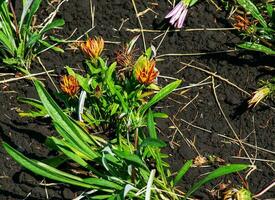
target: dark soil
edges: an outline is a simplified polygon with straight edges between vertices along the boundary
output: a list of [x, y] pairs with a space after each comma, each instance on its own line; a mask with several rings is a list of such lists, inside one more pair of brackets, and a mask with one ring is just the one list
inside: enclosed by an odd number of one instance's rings
[[[168, 113], [175, 124], [173, 125], [170, 120], [160, 121], [159, 126], [163, 137], [172, 147], [164, 149], [170, 156], [168, 161], [171, 165], [173, 171], [178, 170], [187, 159], [192, 159], [197, 156], [199, 151], [202, 156], [214, 155], [223, 159], [228, 163], [249, 163], [249, 160], [235, 159], [231, 156], [247, 157], [244, 152], [237, 143], [232, 143], [217, 134], [235, 138], [219, 109], [214, 97], [211, 84], [203, 86], [193, 88], [180, 95], [173, 95], [159, 105], [159, 109]], [[218, 74], [246, 91], [251, 92], [257, 88], [256, 84], [259, 79], [270, 78], [271, 72], [266, 70], [266, 66], [274, 67], [273, 58], [254, 53], [238, 52], [233, 53], [209, 54], [202, 56], [162, 57], [166, 59], [158, 62], [157, 66], [163, 76], [175, 77], [184, 80], [184, 85], [198, 82], [210, 76], [204, 72], [188, 67], [176, 74], [183, 66], [180, 62], [190, 63]], [[18, 117], [17, 109], [26, 110], [26, 106], [18, 103], [17, 97], [37, 97], [35, 90], [30, 81], [22, 80], [1, 86], [0, 109], [0, 138], [30, 157], [41, 160], [52, 154], [44, 144], [46, 137], [55, 134], [49, 123]], [[197, 31], [189, 32], [184, 30], [191, 28], [217, 28], [232, 27], [226, 19], [226, 12], [217, 11], [212, 4], [203, 1], [190, 10], [185, 28], [178, 32], [168, 33], [158, 52], [158, 55], [169, 53], [189, 53], [223, 51], [234, 48], [240, 40], [235, 32], [227, 31]], [[224, 112], [238, 136], [245, 142], [274, 152], [275, 146], [275, 138], [273, 128], [275, 122], [273, 102], [267, 101], [268, 106], [260, 105], [249, 111], [245, 103], [248, 96], [220, 79], [215, 79], [217, 96]], [[77, 195], [78, 188], [60, 184], [46, 186], [40, 185], [43, 179], [23, 169], [5, 153], [0, 146], [0, 199], [48, 199], [71, 199]], [[130, 0], [106, 0], [95, 2], [96, 10], [95, 19], [96, 27], [88, 34], [95, 36], [102, 35], [105, 40], [115, 42], [127, 42], [138, 33], [127, 32], [127, 29], [140, 28]], [[65, 28], [57, 33], [60, 37], [67, 38], [77, 28], [73, 39], [77, 38], [91, 28], [90, 6], [88, 0], [70, 1], [63, 4], [58, 16], [66, 21]], [[256, 161], [257, 170], [249, 176], [247, 182], [252, 192], [256, 193], [274, 179], [274, 153], [268, 153], [245, 146], [248, 153], [252, 158], [265, 159], [273, 162]], [[168, 1], [136, 1], [138, 10], [143, 11], [149, 7], [157, 13], [149, 11], [141, 17], [144, 29], [156, 29], [167, 30], [162, 17], [169, 11]], [[74, 52], [69, 50], [60, 56], [50, 51], [40, 56], [47, 69], [55, 69], [58, 76], [65, 71], [63, 67], [67, 65], [77, 68], [81, 67], [82, 56], [80, 52]], [[185, 189], [190, 187], [190, 183], [194, 183], [202, 173], [214, 169], [210, 168], [192, 169], [185, 177], [181, 185]], [[147, 45], [153, 44], [157, 46], [161, 38], [153, 39], [161, 33], [145, 33]], [[197, 194], [200, 199], [211, 199], [207, 190], [211, 190], [215, 185], [214, 183], [206, 186]], [[38, 16], [38, 21], [49, 15], [50, 10], [45, 0]], [[110, 43], [106, 45], [105, 56], [113, 55], [113, 51], [120, 47], [116, 44]], [[264, 194], [264, 198], [271, 198], [275, 196], [274, 190]], [[232, 177], [235, 184], [242, 184], [241, 179], [237, 175]], [[186, 143], [186, 139], [193, 141], [197, 150]], [[182, 119], [206, 130], [195, 128], [181, 120]], [[159, 82], [163, 85], [167, 83], [168, 79], [159, 78]], [[42, 71], [35, 62], [32, 70]], [[123, 20], [128, 19], [120, 30], [118, 30]], [[46, 82], [47, 87], [53, 89], [51, 82]], [[142, 39], [137, 44], [142, 51]], [[175, 130], [172, 126], [177, 126], [181, 132]], [[51, 180], [45, 180], [44, 183], [51, 183]]]

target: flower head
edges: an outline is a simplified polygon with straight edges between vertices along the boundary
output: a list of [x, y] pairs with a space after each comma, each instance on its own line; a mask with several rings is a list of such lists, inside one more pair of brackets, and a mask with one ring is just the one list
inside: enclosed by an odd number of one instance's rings
[[252, 200], [252, 195], [250, 191], [244, 188], [237, 189], [235, 188], [231, 188], [227, 190], [223, 193], [223, 197], [222, 199], [226, 200], [230, 199], [235, 200]]
[[134, 50], [131, 49], [130, 52], [127, 47], [123, 46], [122, 49], [118, 50], [115, 54], [116, 56], [116, 60], [119, 65], [123, 67], [129, 67], [133, 66], [134, 62], [134, 58], [133, 54]]
[[81, 44], [81, 48], [84, 53], [91, 58], [97, 59], [101, 54], [104, 48], [104, 41], [102, 37], [98, 37], [94, 38], [90, 38], [86, 41]]
[[70, 96], [72, 96], [76, 95], [79, 90], [80, 86], [79, 88], [79, 83], [75, 77], [71, 75], [65, 75], [61, 77], [61, 79], [60, 83], [61, 89], [62, 91]]
[[252, 97], [248, 102], [248, 107], [254, 107], [261, 101], [271, 93], [271, 91], [269, 87], [265, 86], [264, 87], [257, 89], [254, 93], [253, 91]]
[[188, 9], [188, 5], [182, 0], [165, 16], [166, 19], [170, 18], [170, 19], [169, 23], [175, 27], [176, 28], [182, 28], [183, 26], [183, 24], [187, 15]]
[[157, 69], [155, 68], [156, 64], [156, 61], [154, 60], [150, 60], [145, 56], [141, 56], [137, 61], [134, 67], [134, 74], [137, 80], [142, 84], [148, 85], [156, 81], [156, 79], [159, 73]]

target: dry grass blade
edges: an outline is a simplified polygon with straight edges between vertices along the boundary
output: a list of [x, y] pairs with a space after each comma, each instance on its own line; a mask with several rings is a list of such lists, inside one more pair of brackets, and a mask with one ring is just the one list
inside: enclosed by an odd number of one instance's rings
[[[186, 66], [196, 69], [212, 76], [225, 82], [233, 87], [237, 89], [243, 93], [249, 96], [251, 96], [251, 94], [238, 86], [235, 84], [231, 82], [227, 79], [219, 75], [218, 76], [216, 72], [212, 72], [208, 70], [200, 68], [200, 67], [195, 66], [188, 63], [180, 62], [185, 66]], [[263, 102], [259, 102], [262, 104], [266, 106], [267, 106], [273, 110], [275, 110], [275, 108]]]
[[[259, 147], [260, 146], [257, 146], [241, 141], [242, 143], [243, 144], [249, 147], [254, 149], [258, 149], [260, 151], [268, 153], [275, 155], [275, 152], [274, 151]], [[238, 143], [237, 142], [237, 140], [233, 138], [220, 134], [217, 135], [221, 137], [222, 137], [231, 141], [232, 142]]]
[[146, 51], [147, 47], [146, 46], [145, 34], [144, 36], [142, 21], [141, 23], [140, 17], [138, 13], [137, 6], [136, 8], [135, 0], [131, 0], [132, 2], [132, 4], [134, 8], [136, 15], [137, 18], [140, 26], [142, 38], [143, 40], [144, 51]]
[[227, 53], [240, 51], [236, 49], [233, 49], [229, 50], [216, 51], [210, 52], [206, 52], [190, 53], [173, 53], [163, 54], [155, 57], [158, 58], [166, 57], [177, 56], [196, 56], [209, 55], [216, 54]]
[[39, 57], [37, 57], [38, 60], [40, 64], [49, 78], [55, 88], [58, 93], [59, 93], [59, 89], [58, 88], [54, 82], [52, 78], [48, 72], [46, 68]]
[[27, 79], [42, 75], [49, 73], [55, 72], [53, 71], [55, 70], [50, 70], [46, 72], [34, 73], [36, 74], [31, 74], [24, 76], [16, 78], [13, 78], [5, 80], [0, 81], [0, 84], [11, 82], [16, 81], [23, 79]]
[[251, 164], [253, 165], [253, 162], [250, 157], [244, 146], [238, 136], [233, 127], [227, 118], [222, 108], [218, 99], [215, 87], [215, 81], [213, 75], [212, 77], [212, 86], [215, 99], [220, 111], [222, 114], [226, 122], [233, 133], [240, 146], [244, 151], [246, 155], [249, 159]]
[[143, 32], [152, 33], [157, 33], [174, 32], [178, 32], [182, 31], [185, 32], [189, 32], [206, 31], [229, 31], [237, 29], [235, 28], [193, 28], [181, 30], [180, 29], [164, 31], [165, 30], [161, 30], [145, 29], [136, 29], [136, 28], [134, 29], [126, 28], [126, 31], [134, 33], [141, 33], [143, 30]]

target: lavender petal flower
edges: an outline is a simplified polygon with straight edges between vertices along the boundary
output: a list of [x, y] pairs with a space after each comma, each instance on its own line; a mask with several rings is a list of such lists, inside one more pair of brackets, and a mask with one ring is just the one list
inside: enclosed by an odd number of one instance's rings
[[188, 9], [188, 5], [185, 5], [184, 1], [181, 0], [165, 17], [166, 19], [169, 18], [170, 18], [169, 23], [175, 27], [176, 28], [182, 28], [186, 17], [187, 15]]
[[172, 16], [169, 22], [170, 22], [170, 24], [174, 25], [174, 23], [178, 20], [180, 16], [182, 11], [178, 12], [174, 15]]
[[177, 13], [181, 11], [183, 6], [184, 6], [183, 3], [179, 2], [165, 17], [165, 18], [169, 18], [173, 16]]
[[183, 24], [187, 15], [188, 10], [186, 8], [181, 14], [181, 15], [178, 21], [177, 20], [177, 24], [175, 24], [177, 28], [182, 28], [183, 26]]

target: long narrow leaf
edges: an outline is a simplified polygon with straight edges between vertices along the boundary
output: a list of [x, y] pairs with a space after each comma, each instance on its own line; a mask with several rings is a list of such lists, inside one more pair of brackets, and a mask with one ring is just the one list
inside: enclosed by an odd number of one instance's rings
[[275, 51], [273, 50], [272, 49], [260, 44], [249, 42], [244, 42], [246, 43], [239, 44], [238, 47], [253, 51], [256, 51], [266, 53], [268, 55], [275, 55]]
[[177, 175], [174, 180], [174, 186], [178, 183], [190, 168], [191, 167], [193, 162], [192, 160], [188, 160], [182, 167], [179, 171]]
[[175, 81], [166, 86], [159, 91], [149, 102], [142, 107], [141, 107], [140, 111], [142, 115], [143, 114], [152, 106], [164, 98], [168, 95], [181, 84], [181, 80], [176, 80], [178, 81]]
[[105, 80], [111, 92], [111, 93], [116, 95], [120, 101], [123, 109], [126, 114], [128, 111], [128, 107], [123, 97], [120, 92], [116, 89], [115, 85], [112, 79], [112, 75], [116, 67], [116, 63], [113, 63], [108, 69], [106, 73], [106, 80]]
[[[34, 81], [35, 86], [39, 96], [48, 113], [56, 124], [57, 124], [65, 130], [68, 134], [68, 138], [70, 138], [70, 141], [77, 146], [79, 151], [83, 152], [87, 156], [92, 158], [90, 159], [94, 159], [96, 155], [95, 154], [91, 149], [85, 139], [89, 138], [87, 134], [81, 129], [75, 125], [56, 103], [48, 93], [43, 86], [41, 82], [37, 81]], [[85, 138], [82, 137], [85, 136]]]
[[28, 0], [24, 3], [23, 4], [23, 9], [20, 20], [19, 26], [19, 30], [21, 30], [22, 26], [23, 26], [24, 20], [27, 14], [27, 13], [31, 6], [33, 2], [33, 0]]
[[220, 167], [212, 172], [204, 178], [198, 182], [194, 184], [192, 188], [190, 189], [189, 190], [186, 195], [185, 198], [186, 199], [197, 190], [202, 186], [207, 183], [219, 177], [232, 173], [244, 170], [248, 168], [249, 166], [250, 165], [242, 164], [231, 164], [229, 165]]
[[31, 171], [35, 173], [44, 177], [64, 183], [68, 183], [73, 185], [80, 186], [86, 188], [92, 188], [92, 185], [89, 184], [84, 182], [82, 178], [63, 172], [41, 162], [34, 160], [32, 160], [26, 157], [21, 153], [17, 151], [6, 143], [3, 143], [3, 147], [4, 147], [8, 154], [20, 164]]
[[147, 183], [145, 196], [145, 200], [150, 200], [151, 198], [151, 192], [153, 181], [155, 177], [156, 170], [154, 169], [153, 169], [150, 174], [150, 175], [149, 179]]
[[260, 24], [264, 27], [267, 27], [267, 24], [265, 20], [261, 14], [258, 9], [255, 5], [251, 0], [237, 0], [237, 1], [246, 11], [251, 13], [252, 16], [258, 20], [259, 20]]
[[157, 139], [157, 135], [155, 125], [153, 113], [151, 110], [152, 109], [149, 109], [147, 123], [148, 128], [150, 137], [154, 139]]

